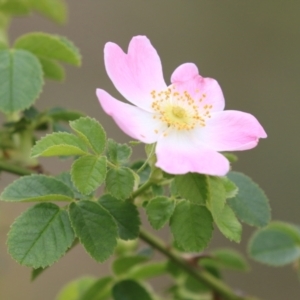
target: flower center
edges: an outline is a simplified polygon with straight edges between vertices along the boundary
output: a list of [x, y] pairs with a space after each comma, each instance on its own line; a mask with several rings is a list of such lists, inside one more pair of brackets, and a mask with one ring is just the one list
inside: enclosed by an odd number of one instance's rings
[[[200, 102], [204, 101], [206, 96], [205, 94], [199, 94], [199, 98], [197, 99], [192, 98], [190, 94], [186, 91], [180, 92], [176, 91], [174, 86], [167, 88], [167, 90], [158, 92], [154, 90], [151, 93], [152, 99], [153, 97], [152, 107], [156, 113], [152, 118], [159, 118], [162, 122], [167, 124], [168, 128], [173, 128], [177, 130], [190, 130], [194, 129], [198, 125], [204, 127], [206, 118], [210, 118], [210, 111], [213, 105], [203, 105]], [[158, 133], [159, 129], [154, 131]], [[198, 91], [194, 94], [198, 95]]]

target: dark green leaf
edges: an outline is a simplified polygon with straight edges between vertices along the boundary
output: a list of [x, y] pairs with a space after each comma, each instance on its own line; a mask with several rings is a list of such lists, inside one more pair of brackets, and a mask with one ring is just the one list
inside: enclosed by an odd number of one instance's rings
[[137, 282], [132, 280], [123, 280], [114, 285], [112, 292], [114, 300], [153, 300], [152, 298], [146, 289]]
[[162, 228], [169, 220], [173, 213], [175, 208], [175, 202], [173, 199], [162, 196], [159, 196], [154, 198], [147, 204], [146, 209], [147, 216], [150, 223], [153, 228], [157, 230]]
[[[140, 178], [140, 184], [141, 184], [145, 183], [148, 179], [150, 175], [151, 171], [151, 169], [149, 165], [147, 163], [144, 168], [136, 174], [138, 174]], [[129, 167], [136, 172], [144, 165], [144, 161], [140, 160], [135, 162]]]
[[126, 144], [121, 144], [117, 143], [113, 140], [112, 139], [108, 139], [107, 149], [108, 159], [114, 164], [118, 166], [120, 166], [126, 164], [132, 153], [132, 148]]
[[270, 208], [267, 197], [265, 196], [264, 192], [260, 189], [258, 185], [253, 182], [250, 178], [245, 175], [241, 173], [235, 172], [230, 172], [227, 177], [234, 182], [239, 189], [238, 194], [233, 198], [228, 200], [228, 203], [235, 213], [240, 220], [250, 225], [260, 227], [266, 226], [270, 222], [271, 216]]
[[32, 149], [31, 154], [32, 157], [45, 156], [47, 157], [52, 156], [64, 156], [79, 155], [83, 155], [88, 154], [86, 145], [81, 139], [74, 135], [66, 132], [54, 132], [56, 133], [49, 134], [44, 137], [36, 143]]
[[253, 259], [266, 264], [274, 266], [280, 266], [285, 265], [291, 263], [296, 260], [300, 258], [300, 234], [298, 230], [293, 226], [289, 224], [281, 222], [271, 223], [266, 227], [257, 231], [251, 239], [249, 245], [249, 253]]
[[29, 52], [22, 50], [0, 50], [0, 110], [7, 114], [26, 109], [35, 102], [42, 90], [43, 83], [43, 73], [42, 68], [37, 58]]
[[181, 175], [177, 175], [175, 178], [175, 183], [176, 189], [180, 196], [196, 204], [205, 204], [207, 189], [206, 175], [204, 175], [196, 173], [186, 173], [188, 174]]
[[34, 175], [27, 176], [21, 177], [5, 188], [0, 197], [1, 200], [11, 202], [18, 202], [49, 201], [72, 201], [74, 198], [74, 194], [70, 188], [62, 182], [52, 177], [41, 175], [34, 174]]
[[81, 62], [81, 57], [78, 50], [71, 42], [60, 36], [43, 33], [29, 33], [22, 36], [16, 40], [14, 47], [18, 49], [23, 49], [28, 51], [32, 53], [38, 57], [45, 58], [49, 60], [55, 60], [67, 63], [74, 65], [79, 66]]
[[67, 250], [71, 245], [74, 239], [74, 234], [70, 224], [69, 218], [67, 213], [65, 210], [61, 210], [57, 205], [50, 203], [40, 203], [30, 208], [15, 220], [10, 230], [7, 243], [9, 252], [14, 259], [22, 265], [36, 268], [49, 266], [59, 259]]
[[213, 229], [212, 220], [213, 222], [210, 212], [203, 206], [197, 205], [185, 200], [178, 203], [172, 216], [170, 222], [170, 226], [176, 242], [186, 251], [191, 252], [202, 251], [208, 244], [211, 238]]
[[73, 192], [76, 199], [80, 199], [85, 198], [87, 197], [85, 196], [80, 193], [79, 192], [74, 185], [71, 179], [71, 176], [69, 172], [63, 172], [56, 176], [56, 180], [57, 179], [61, 181], [69, 187]]
[[96, 120], [89, 117], [82, 117], [74, 121], [71, 121], [70, 124], [71, 127], [88, 146], [97, 154], [102, 154], [105, 148], [106, 144], [106, 134], [102, 126]]
[[87, 252], [98, 262], [102, 262], [112, 255], [117, 244], [116, 240], [118, 236], [117, 226], [111, 215], [97, 203], [90, 201], [82, 201], [75, 203], [73, 202], [70, 206], [70, 216], [71, 222], [77, 236], [80, 240]]
[[119, 199], [124, 199], [128, 198], [131, 194], [133, 190], [134, 186], [134, 181], [135, 179], [133, 174], [131, 170], [127, 168], [121, 167], [122, 168], [110, 169], [108, 172], [106, 178], [106, 187], [108, 192], [115, 197]]
[[118, 226], [119, 235], [121, 239], [126, 240], [135, 239], [138, 237], [139, 233], [140, 220], [138, 211], [135, 205], [131, 203], [122, 201], [115, 198], [110, 195], [103, 195], [99, 200], [100, 205], [104, 207], [112, 216], [116, 222]]
[[72, 165], [71, 172], [72, 180], [77, 189], [83, 194], [88, 195], [95, 190], [104, 182], [106, 174], [106, 157], [99, 157], [90, 155], [86, 155], [81, 157], [74, 161]]

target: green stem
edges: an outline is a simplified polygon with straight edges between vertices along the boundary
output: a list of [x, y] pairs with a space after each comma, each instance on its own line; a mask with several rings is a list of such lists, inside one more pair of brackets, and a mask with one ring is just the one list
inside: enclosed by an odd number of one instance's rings
[[27, 175], [33, 174], [35, 172], [33, 171], [20, 166], [16, 165], [3, 161], [0, 160], [0, 170], [5, 171], [9, 173], [10, 173], [22, 176]]
[[149, 188], [154, 183], [150, 180], [147, 181], [136, 190], [133, 192], [131, 197], [130, 198], [131, 201], [133, 201], [137, 196], [141, 194]]
[[236, 295], [231, 289], [231, 288], [208, 272], [204, 271], [199, 272], [194, 268], [185, 262], [174, 250], [167, 248], [163, 242], [155, 236], [152, 235], [148, 232], [142, 229], [140, 231], [140, 238], [154, 248], [167, 257], [175, 264], [179, 267], [198, 281], [205, 284], [228, 300], [260, 300], [255, 298], [249, 297], [244, 297]]

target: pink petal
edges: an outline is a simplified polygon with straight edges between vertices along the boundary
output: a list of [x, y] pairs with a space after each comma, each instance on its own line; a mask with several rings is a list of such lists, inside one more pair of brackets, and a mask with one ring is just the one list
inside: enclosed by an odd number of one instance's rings
[[159, 135], [154, 131], [162, 125], [157, 120], [153, 119], [153, 114], [145, 111], [139, 108], [122, 102], [117, 100], [110, 95], [105, 91], [97, 88], [96, 94], [103, 109], [107, 114], [111, 116], [120, 128], [128, 135], [133, 138], [141, 141], [145, 143], [153, 143], [157, 141]]
[[228, 160], [221, 154], [215, 151], [199, 145], [189, 134], [181, 132], [173, 132], [165, 137], [161, 137], [157, 142], [156, 150], [157, 160], [156, 166], [168, 173], [173, 174], [184, 174], [190, 172], [194, 172], [217, 176], [224, 176], [229, 170], [230, 166]]
[[128, 54], [124, 53], [122, 49], [117, 44], [110, 42], [105, 45], [104, 54], [106, 70], [113, 83], [120, 93], [129, 101], [139, 107], [152, 112], [151, 104], [153, 99], [151, 97], [151, 91], [156, 90], [158, 91], [166, 89], [166, 85], [164, 81], [160, 58], [148, 39], [143, 36], [135, 36], [130, 42], [128, 50]]
[[206, 127], [199, 130], [199, 137], [202, 143], [208, 147], [217, 151], [232, 151], [245, 150], [253, 148], [257, 145], [259, 138], [266, 138], [267, 135], [263, 128], [255, 117], [250, 114], [238, 111], [225, 111], [221, 112], [212, 113], [211, 119], [206, 121]]
[[[205, 78], [199, 75], [197, 66], [191, 63], [185, 63], [176, 68], [171, 77], [171, 81], [179, 92], [187, 91], [199, 106], [200, 109], [206, 105], [212, 105], [211, 112], [218, 111], [222, 111], [225, 106], [225, 102], [223, 94], [221, 88], [216, 80], [211, 78]], [[201, 102], [198, 101], [202, 98]]]

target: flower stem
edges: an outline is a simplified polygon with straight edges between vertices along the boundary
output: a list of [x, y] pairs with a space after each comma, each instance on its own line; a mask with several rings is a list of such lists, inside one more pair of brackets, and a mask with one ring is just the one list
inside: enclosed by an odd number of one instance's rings
[[204, 271], [199, 272], [191, 266], [184, 261], [175, 251], [166, 247], [162, 241], [148, 232], [140, 228], [140, 238], [151, 246], [170, 259], [170, 260], [184, 271], [201, 283], [205, 283], [208, 286], [213, 290], [224, 297], [224, 299], [231, 300], [258, 300], [260, 299], [249, 297], [244, 297], [236, 295], [231, 289], [231, 288], [215, 277], [208, 272]]
[[6, 172], [22, 176], [27, 175], [33, 174], [35, 172], [31, 170], [17, 165], [6, 162], [2, 160], [0, 160], [0, 171], [6, 171]]

